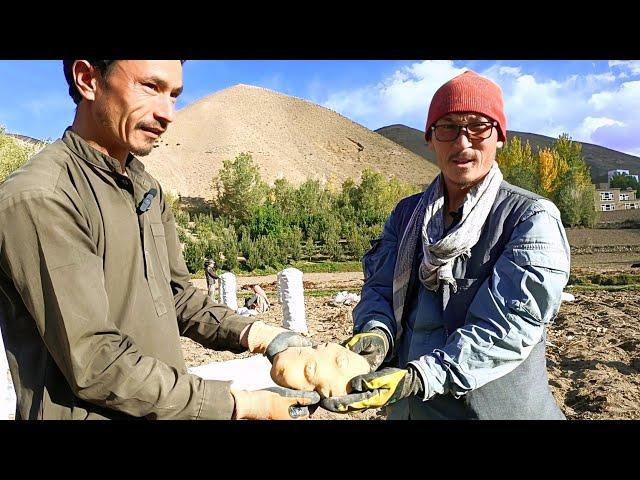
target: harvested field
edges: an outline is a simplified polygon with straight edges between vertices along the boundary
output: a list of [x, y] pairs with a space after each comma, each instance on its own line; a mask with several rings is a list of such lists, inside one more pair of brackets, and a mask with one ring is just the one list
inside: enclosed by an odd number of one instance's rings
[[[637, 322], [640, 317], [640, 291], [611, 292], [605, 291], [572, 291], [576, 298], [575, 302], [564, 302], [554, 324], [549, 327], [547, 357], [551, 390], [568, 419], [640, 419], [640, 329]], [[305, 300], [308, 327], [313, 338], [319, 341], [341, 341], [350, 335], [352, 306], [329, 306], [330, 296], [306, 296]], [[333, 288], [358, 291], [362, 284], [362, 273], [340, 274], [305, 274], [305, 293], [311, 293], [315, 289]], [[183, 339], [183, 347], [188, 367], [214, 361], [238, 358], [248, 354], [235, 355], [229, 352], [217, 352], [205, 349], [188, 339]], [[318, 409], [311, 418], [318, 419], [370, 419], [383, 418], [382, 411], [369, 411], [357, 414], [339, 415]], [[282, 317], [281, 305], [275, 303], [271, 309], [260, 317], [264, 322], [280, 325]], [[262, 283], [271, 299], [275, 300], [275, 277]], [[256, 277], [248, 279], [239, 276], [239, 286], [258, 281]], [[250, 295], [248, 290], [239, 290], [239, 300]], [[198, 286], [204, 287], [204, 280], [194, 280]]]

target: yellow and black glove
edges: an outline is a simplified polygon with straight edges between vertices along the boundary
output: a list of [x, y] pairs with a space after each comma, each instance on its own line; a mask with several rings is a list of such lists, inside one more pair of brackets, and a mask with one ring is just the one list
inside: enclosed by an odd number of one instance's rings
[[320, 406], [333, 412], [344, 413], [354, 411], [360, 411], [392, 404], [403, 398], [413, 395], [423, 395], [424, 389], [421, 377], [413, 367], [409, 366], [407, 369], [391, 368], [385, 368], [379, 371], [357, 376], [350, 381], [351, 393], [345, 396], [324, 398], [320, 402]]
[[380, 329], [375, 328], [370, 331], [357, 334], [346, 340], [342, 345], [354, 352], [364, 357], [370, 365], [373, 373], [383, 362], [389, 350], [389, 342], [386, 333]]

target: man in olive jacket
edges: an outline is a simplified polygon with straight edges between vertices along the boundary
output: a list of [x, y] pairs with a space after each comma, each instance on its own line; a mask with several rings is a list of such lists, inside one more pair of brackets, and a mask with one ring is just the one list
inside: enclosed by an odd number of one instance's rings
[[252, 392], [231, 390], [229, 382], [206, 380], [187, 373], [178, 336], [186, 336], [209, 348], [264, 353], [270, 358], [290, 346], [310, 346], [310, 341], [301, 335], [240, 317], [231, 310], [214, 302], [192, 285], [177, 236], [173, 214], [157, 181], [146, 172], [143, 164], [133, 155], [146, 155], [174, 118], [176, 100], [182, 89], [182, 61], [71, 60], [63, 63], [70, 94], [77, 106], [74, 122], [59, 140], [43, 149], [0, 186], [0, 324], [17, 397], [16, 419], [105, 419], [142, 417], [152, 419], [308, 418], [308, 409], [292, 407], [319, 402], [318, 394], [281, 389]]

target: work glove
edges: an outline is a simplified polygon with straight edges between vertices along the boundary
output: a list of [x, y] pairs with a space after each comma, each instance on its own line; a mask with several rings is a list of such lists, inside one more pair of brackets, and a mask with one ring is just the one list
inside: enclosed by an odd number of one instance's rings
[[389, 342], [386, 333], [380, 329], [375, 328], [367, 332], [358, 333], [345, 341], [342, 345], [349, 349], [353, 352], [359, 354], [365, 358], [371, 367], [372, 372], [376, 370], [383, 362], [389, 350]]
[[271, 387], [269, 388], [255, 391], [231, 390], [235, 400], [235, 405], [233, 419], [265, 420], [282, 420], [307, 419], [316, 408], [320, 398], [318, 392], [296, 390], [280, 387]]
[[296, 332], [279, 327], [270, 326], [260, 321], [258, 321], [251, 324], [247, 338], [248, 348], [250, 352], [264, 354], [272, 363], [274, 356], [290, 347], [311, 347], [312, 343], [310, 339]]
[[385, 368], [379, 371], [357, 376], [350, 381], [351, 393], [344, 396], [327, 398], [320, 401], [320, 406], [334, 412], [342, 413], [365, 410], [371, 408], [379, 408], [396, 402], [411, 395], [422, 395], [425, 389], [418, 373], [411, 365], [407, 369], [391, 368]]

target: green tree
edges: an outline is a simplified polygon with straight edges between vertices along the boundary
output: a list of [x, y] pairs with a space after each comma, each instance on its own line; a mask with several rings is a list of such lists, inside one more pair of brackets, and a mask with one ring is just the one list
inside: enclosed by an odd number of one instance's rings
[[620, 188], [621, 190], [625, 190], [631, 187], [636, 193], [636, 197], [637, 199], [640, 192], [640, 183], [634, 177], [618, 174], [620, 175], [614, 175], [610, 181], [609, 184], [611, 188]]
[[561, 213], [563, 223], [568, 226], [593, 226], [597, 220], [598, 214], [595, 210], [594, 200], [595, 196], [595, 188], [591, 182], [590, 170], [581, 153], [582, 144], [572, 141], [568, 134], [561, 134], [551, 147], [561, 162], [565, 162], [568, 167], [563, 175], [558, 175], [558, 187], [553, 198]]
[[296, 202], [296, 189], [285, 179], [276, 179], [273, 186], [269, 192], [268, 197], [268, 204], [276, 208], [287, 222], [291, 222], [295, 220], [297, 207]]
[[205, 253], [205, 243], [197, 239], [187, 238], [184, 243], [184, 247], [183, 254], [185, 262], [190, 273], [194, 273], [203, 268]]
[[9, 175], [19, 168], [33, 155], [47, 144], [43, 142], [35, 145], [28, 144], [17, 139], [7, 134], [4, 127], [0, 125], [0, 184], [2, 184]]
[[258, 206], [251, 207], [251, 216], [247, 219], [248, 223], [250, 236], [253, 238], [264, 235], [280, 236], [285, 229], [285, 220], [282, 212], [276, 205], [269, 204]]
[[219, 213], [242, 223], [249, 219], [252, 213], [251, 208], [261, 206], [265, 201], [268, 188], [261, 179], [258, 168], [249, 154], [241, 153], [233, 160], [225, 160], [218, 176], [213, 179], [212, 184], [215, 190], [215, 206]]
[[316, 251], [315, 243], [311, 237], [309, 237], [306, 241], [303, 246], [303, 250], [304, 256], [309, 260], [307, 261], [312, 261]]

